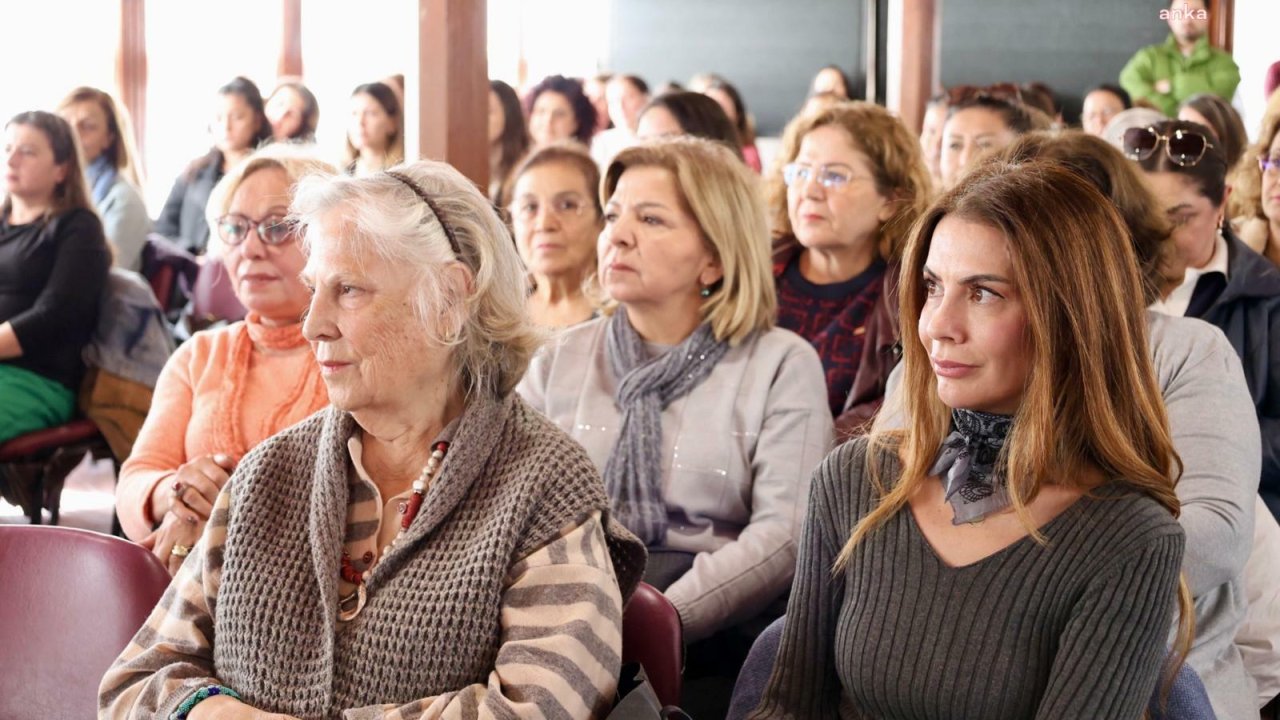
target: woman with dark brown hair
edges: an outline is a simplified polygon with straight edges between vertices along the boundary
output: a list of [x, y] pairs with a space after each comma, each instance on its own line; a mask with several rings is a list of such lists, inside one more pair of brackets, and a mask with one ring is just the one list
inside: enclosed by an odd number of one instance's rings
[[45, 111], [19, 113], [4, 126], [4, 147], [7, 172], [0, 212], [0, 443], [24, 433], [70, 421], [84, 370], [81, 352], [95, 328], [102, 294], [111, 262], [111, 254], [86, 187], [79, 153], [71, 128], [65, 120]]
[[512, 171], [528, 151], [531, 143], [519, 98], [514, 89], [501, 80], [491, 80], [489, 95], [488, 136], [490, 151], [490, 179], [488, 196], [496, 206], [504, 207]]
[[888, 110], [860, 101], [841, 104], [812, 116], [801, 116], [788, 127], [776, 172], [768, 180], [775, 243], [773, 271], [779, 299], [779, 325], [800, 334], [814, 345], [822, 359], [828, 387], [828, 404], [841, 436], [862, 432], [882, 401], [885, 381], [896, 360], [897, 333], [889, 303], [890, 265], [898, 259], [909, 228], [930, 202], [930, 182], [918, 141]]
[[1201, 93], [1184, 100], [1179, 107], [1177, 119], [1197, 123], [1210, 128], [1220, 143], [1222, 151], [1227, 161], [1229, 175], [1235, 170], [1248, 145], [1249, 138], [1240, 115], [1229, 102], [1216, 95], [1208, 93]]
[[1259, 491], [1272, 513], [1280, 517], [1280, 362], [1275, 361], [1280, 354], [1280, 270], [1237, 238], [1226, 221], [1227, 159], [1209, 127], [1176, 119], [1149, 126], [1129, 129], [1124, 136], [1124, 153], [1139, 164], [1160, 203], [1175, 226], [1174, 241], [1187, 268], [1186, 279], [1154, 308], [1164, 313], [1203, 319], [1220, 328], [1241, 358], [1262, 435], [1262, 469]]
[[1185, 538], [1178, 524], [1177, 459], [1147, 348], [1142, 283], [1123, 221], [1105, 197], [1074, 172], [1050, 162], [981, 165], [938, 201], [917, 224], [905, 253], [901, 276], [907, 427], [847, 443], [829, 456], [814, 476], [806, 525], [777, 665], [755, 718], [877, 717], [1136, 718], [1142, 713], [1160, 677], [1175, 605], [1182, 611], [1174, 649], [1184, 656], [1191, 640], [1191, 604], [1179, 574]]
[[218, 90], [214, 120], [209, 127], [215, 143], [209, 152], [193, 161], [175, 182], [154, 226], [156, 232], [173, 240], [188, 252], [198, 255], [203, 253], [208, 242], [210, 232], [204, 213], [213, 188], [232, 166], [245, 158], [258, 146], [268, 141], [272, 135], [271, 126], [266, 117], [264, 102], [257, 86], [247, 78], [237, 77]]
[[755, 145], [755, 134], [754, 121], [748, 112], [741, 94], [735, 86], [724, 78], [717, 75], [710, 75], [708, 84], [702, 92], [716, 101], [722, 108], [737, 131], [741, 154], [748, 166], [757, 173], [762, 172], [762, 165], [758, 150]]
[[359, 85], [351, 94], [352, 106], [345, 146], [344, 167], [349, 174], [361, 176], [379, 172], [404, 160], [404, 121], [400, 96], [392, 86], [381, 81]]
[[706, 94], [685, 91], [676, 91], [657, 96], [650, 101], [641, 112], [637, 133], [638, 138], [642, 140], [657, 137], [686, 135], [705, 138], [720, 142], [741, 158], [742, 152], [738, 132], [719, 104]]

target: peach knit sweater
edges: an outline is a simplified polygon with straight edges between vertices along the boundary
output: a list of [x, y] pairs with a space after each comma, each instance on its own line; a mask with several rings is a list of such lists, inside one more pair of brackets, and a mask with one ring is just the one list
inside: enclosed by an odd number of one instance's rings
[[129, 459], [123, 464], [117, 486], [117, 511], [124, 533], [136, 542], [151, 532], [155, 521], [150, 515], [149, 500], [153, 487], [172, 476], [187, 460], [205, 455], [224, 453], [238, 460], [259, 442], [313, 414], [328, 404], [327, 391], [299, 324], [276, 328], [262, 325], [258, 316], [251, 313], [246, 320], [217, 330], [197, 333], [171, 356], [158, 381], [149, 412]]

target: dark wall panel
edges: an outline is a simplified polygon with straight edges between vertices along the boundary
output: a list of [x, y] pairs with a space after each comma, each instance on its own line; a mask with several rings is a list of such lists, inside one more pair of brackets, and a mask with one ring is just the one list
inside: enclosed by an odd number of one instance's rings
[[698, 72], [718, 72], [739, 88], [762, 136], [777, 134], [805, 100], [809, 81], [819, 67], [833, 62], [854, 73], [857, 82], [863, 73], [863, 0], [610, 0], [609, 51], [604, 70], [638, 74], [654, 86], [670, 80], [684, 84]]
[[1170, 31], [1166, 22], [1159, 19], [1159, 12], [1170, 4], [1163, 0], [945, 0], [941, 1], [941, 84], [988, 84], [1004, 81], [1022, 82], [1039, 81], [1049, 84], [1065, 103], [1068, 119], [1077, 117], [1084, 92], [1091, 86], [1103, 82], [1116, 82], [1121, 69], [1132, 55], [1143, 46], [1164, 41]]

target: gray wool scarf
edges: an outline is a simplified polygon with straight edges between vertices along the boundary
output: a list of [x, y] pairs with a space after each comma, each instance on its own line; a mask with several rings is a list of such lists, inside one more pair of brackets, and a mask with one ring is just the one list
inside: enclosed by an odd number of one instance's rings
[[685, 395], [705, 379], [728, 349], [728, 344], [715, 338], [709, 324], [703, 323], [680, 344], [651, 361], [647, 356], [644, 342], [629, 321], [625, 308], [619, 307], [610, 319], [607, 331], [606, 350], [612, 370], [620, 380], [615, 399], [622, 412], [621, 429], [603, 473], [606, 490], [612, 502], [616, 519], [648, 545], [664, 542], [667, 528], [667, 515], [663, 496], [661, 462], [662, 432], [660, 414], [671, 402]]

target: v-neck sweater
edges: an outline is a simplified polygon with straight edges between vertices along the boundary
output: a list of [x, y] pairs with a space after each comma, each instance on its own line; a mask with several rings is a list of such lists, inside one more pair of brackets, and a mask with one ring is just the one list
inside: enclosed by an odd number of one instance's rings
[[[754, 718], [1139, 718], [1160, 676], [1174, 607], [1184, 539], [1176, 519], [1153, 500], [1114, 481], [1079, 500], [1041, 528], [1046, 546], [1026, 537], [976, 562], [953, 568], [941, 560], [906, 507], [864, 538], [844, 572], [832, 575], [833, 563], [856, 523], [875, 507], [877, 495], [866, 466], [866, 439], [857, 439], [837, 448], [815, 473], [784, 636], [771, 680]], [[895, 457], [878, 458], [886, 485], [891, 485], [901, 469]]]

